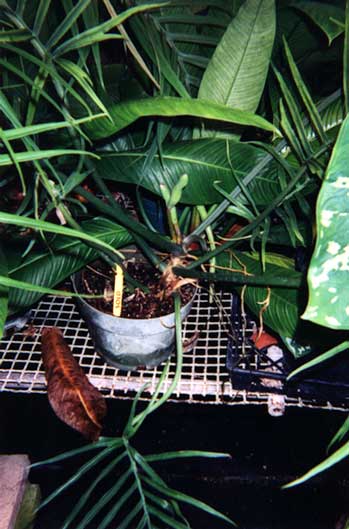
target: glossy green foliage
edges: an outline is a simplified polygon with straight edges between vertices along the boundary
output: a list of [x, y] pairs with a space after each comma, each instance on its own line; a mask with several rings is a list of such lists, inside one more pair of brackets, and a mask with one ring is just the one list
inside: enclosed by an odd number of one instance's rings
[[294, 270], [294, 261], [280, 255], [267, 253], [265, 257], [265, 271], [263, 272], [259, 255], [245, 252], [233, 252], [229, 257], [226, 255], [219, 257], [218, 262], [220, 264], [236, 270], [243, 270], [242, 265], [249, 274], [256, 275], [262, 279], [264, 279], [265, 287], [253, 287], [247, 286], [243, 298], [246, 305], [257, 317], [267, 299], [266, 308], [263, 313], [263, 322], [276, 332], [288, 337], [294, 337], [299, 323], [299, 307], [298, 303], [299, 293], [298, 289], [279, 287], [271, 287], [269, 293], [267, 287], [274, 279], [276, 275], [281, 277], [300, 280], [301, 274]]
[[[99, 152], [100, 158], [96, 165], [98, 172], [103, 178], [142, 186], [161, 197], [160, 185], [164, 185], [169, 189], [173, 189], [181, 175], [188, 174], [188, 183], [182, 192], [181, 202], [188, 204], [212, 204], [222, 200], [222, 196], [215, 186], [215, 182], [219, 182], [221, 187], [230, 193], [235, 189], [240, 190], [240, 185], [246, 176], [265, 156], [265, 151], [249, 144], [231, 142], [221, 139], [204, 139], [163, 145], [162, 154], [154, 156], [151, 163], [144, 169], [147, 158], [147, 151]], [[280, 189], [278, 164], [272, 159], [258, 174], [248, 187], [257, 204], [264, 205], [268, 204]], [[240, 200], [245, 201], [244, 193], [240, 192]]]
[[305, 371], [313, 368], [317, 366], [323, 362], [325, 362], [329, 360], [340, 353], [348, 350], [349, 346], [349, 342], [346, 341], [338, 345], [325, 352], [306, 363], [297, 368], [288, 376], [288, 380], [294, 377], [299, 375]]
[[[145, 407], [138, 413], [137, 406], [145, 386], [140, 389], [133, 400], [128, 420], [120, 437], [108, 438], [103, 437], [94, 443], [62, 454], [34, 465], [56, 463], [86, 453], [93, 453], [87, 461], [64, 483], [45, 498], [39, 508], [43, 508], [58, 496], [86, 476], [89, 471], [94, 470], [90, 483], [83, 492], [63, 523], [62, 529], [84, 529], [98, 518], [98, 529], [108, 529], [111, 525], [123, 529], [133, 527], [136, 520], [138, 529], [148, 529], [160, 527], [171, 527], [175, 529], [186, 529], [191, 526], [181, 510], [181, 504], [185, 503], [197, 508], [231, 525], [236, 525], [228, 517], [200, 500], [169, 487], [165, 481], [152, 466], [153, 462], [165, 462], [175, 459], [199, 457], [213, 458], [230, 457], [225, 454], [194, 450], [183, 450], [143, 456], [132, 446], [131, 441], [146, 418], [168, 399], [176, 387], [181, 375], [183, 359], [180, 306], [180, 297], [175, 294], [175, 306], [177, 355], [176, 370], [171, 382], [167, 388], [162, 387], [169, 370], [169, 360], [165, 366], [150, 399]], [[105, 490], [101, 491], [100, 485], [104, 480]], [[110, 479], [105, 482], [107, 475]]]
[[299, 485], [321, 473], [327, 470], [333, 466], [349, 456], [349, 440], [345, 444], [338, 449], [332, 454], [319, 464], [314, 467], [306, 473], [304, 475], [283, 487], [284, 488], [289, 488], [294, 486]]
[[[262, 94], [269, 66], [275, 33], [275, 5], [274, 0], [247, 0], [242, 6], [231, 22], [221, 39], [206, 69], [201, 82], [198, 97], [204, 99], [222, 103], [231, 108], [240, 109], [252, 112], [256, 110]], [[217, 132], [203, 130], [201, 136], [217, 134]]]
[[338, 136], [317, 202], [316, 211], [317, 237], [316, 244], [308, 272], [309, 300], [303, 318], [334, 329], [349, 329], [349, 247], [348, 243], [349, 221], [348, 203], [349, 189], [349, 117], [344, 120]]
[[344, 10], [337, 6], [330, 3], [298, 1], [293, 1], [291, 6], [299, 10], [307, 15], [326, 35], [330, 44], [337, 37], [343, 32], [344, 22]]
[[189, 116], [201, 118], [209, 120], [215, 120], [233, 124], [251, 126], [263, 129], [272, 132], [276, 132], [276, 128], [265, 119], [250, 112], [229, 108], [223, 104], [196, 99], [168, 97], [158, 97], [133, 100], [115, 105], [109, 108], [109, 113], [112, 119], [105, 118], [97, 119], [93, 126], [87, 125], [86, 130], [91, 139], [103, 139], [115, 134], [141, 118], [150, 117], [160, 117], [164, 118], [182, 116]]
[[[50, 246], [35, 250], [9, 270], [10, 278], [41, 286], [52, 287], [59, 284], [88, 263], [99, 257], [98, 249], [88, 246], [79, 240], [59, 235], [47, 241]], [[119, 248], [129, 243], [131, 239], [126, 230], [117, 224], [103, 218], [97, 218], [81, 223], [84, 232], [97, 240], [115, 248]], [[11, 289], [9, 297], [10, 312], [16, 312], [35, 303], [42, 295], [38, 292], [33, 292], [16, 289]]]
[[189, 0], [186, 2], [179, 2], [173, 1], [156, 10], [151, 12], [146, 16], [139, 16], [132, 19], [130, 25], [140, 45], [154, 66], [154, 73], [161, 84], [162, 94], [196, 97], [201, 79], [210, 58], [233, 14], [233, 6], [222, 1], [214, 2], [210, 1], [201, 3]]

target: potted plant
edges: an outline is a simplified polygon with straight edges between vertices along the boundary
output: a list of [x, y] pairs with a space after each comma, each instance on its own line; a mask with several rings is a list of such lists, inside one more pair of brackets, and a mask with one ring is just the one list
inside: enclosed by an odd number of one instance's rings
[[[301, 342], [309, 338], [309, 328], [305, 328], [300, 317], [305, 302], [304, 273], [295, 270], [296, 246], [312, 250], [313, 205], [347, 107], [342, 104], [338, 75], [324, 85], [313, 76], [321, 63], [330, 69], [342, 55], [338, 42], [345, 22], [341, 1], [332, 6], [318, 4], [315, 10], [295, 1], [246, 0], [227, 6], [226, 2], [175, 2], [148, 5], [142, 2], [120, 13], [106, 0], [101, 7], [81, 1], [64, 6], [64, 13], [41, 1], [36, 10], [9, 2], [3, 4], [2, 56], [0, 63], [6, 73], [0, 102], [5, 117], [2, 135], [5, 190], [0, 218], [7, 264], [2, 258], [0, 315], [3, 324], [8, 314], [26, 308], [64, 279], [98, 257], [112, 267], [122, 259], [118, 250], [133, 241], [154, 266], [162, 267], [157, 251], [164, 252], [172, 272], [182, 278], [232, 284], [261, 322], [280, 335], [296, 355]], [[177, 326], [178, 365], [173, 386], [158, 400], [161, 384], [145, 412], [135, 416], [136, 401], [122, 439], [103, 440], [92, 446], [103, 454], [122, 446], [136, 474], [141, 469], [151, 481], [149, 465], [128, 443], [146, 417], [167, 399], [180, 375], [180, 334]], [[139, 223], [116, 202], [110, 192], [109, 181], [132, 186], [143, 221]], [[144, 208], [145, 191], [162, 199], [170, 237], [153, 228]], [[118, 64], [102, 65], [100, 42], [124, 36], [128, 52]], [[331, 48], [318, 55], [320, 35], [314, 36], [313, 25], [335, 42]], [[21, 183], [22, 197], [10, 198], [11, 182]], [[317, 322], [318, 313], [307, 311], [309, 319], [323, 325], [325, 316]], [[176, 325], [180, 324], [179, 299], [175, 296]], [[14, 225], [16, 247], [9, 247]], [[313, 98], [303, 78], [312, 83]], [[314, 282], [310, 284], [311, 295], [317, 292]], [[335, 315], [339, 328], [347, 328]], [[333, 217], [321, 220], [334, 225]], [[301, 31], [302, 47], [296, 36]]]
[[[20, 57], [27, 61], [29, 67], [44, 68], [47, 79], [39, 96], [40, 105], [22, 104], [27, 127], [45, 111], [54, 116], [58, 113], [50, 94], [52, 86], [56, 96], [66, 92], [65, 105], [61, 113], [67, 120], [38, 126], [22, 131], [17, 126], [16, 137], [34, 150], [23, 159], [29, 161], [35, 158], [37, 185], [43, 186], [39, 197], [33, 193], [17, 160], [8, 155], [8, 166], [18, 168], [23, 196], [28, 186], [29, 195], [20, 203], [9, 204], [10, 210], [2, 215], [2, 222], [8, 226], [16, 225], [28, 229], [26, 236], [17, 237], [23, 247], [27, 244], [29, 249], [24, 260], [15, 255], [5, 285], [26, 288], [26, 293], [18, 289], [9, 291], [10, 313], [19, 311], [30, 305], [49, 289], [93, 259], [102, 251], [103, 258], [112, 268], [121, 255], [114, 249], [130, 241], [130, 234], [153, 264], [164, 270], [167, 264], [161, 264], [150, 245], [167, 253], [171, 271], [172, 263], [180, 264], [184, 260], [173, 256], [186, 256], [181, 237], [181, 228], [177, 219], [176, 206], [186, 185], [186, 175], [182, 175], [174, 185], [161, 184], [161, 191], [166, 204], [171, 238], [149, 230], [147, 226], [137, 222], [114, 201], [103, 179], [97, 174], [91, 161], [100, 155], [79, 149], [59, 149], [32, 154], [41, 149], [40, 143], [27, 140], [28, 134], [43, 134], [44, 142], [50, 140], [49, 131], [67, 128], [69, 132], [58, 139], [65, 145], [71, 137], [75, 146], [84, 146], [86, 136], [94, 141], [104, 134], [114, 134], [135, 122], [140, 117], [156, 114], [164, 117], [182, 115], [260, 127], [271, 131], [276, 129], [263, 118], [213, 102], [187, 98], [145, 97], [142, 85], [134, 79], [129, 80], [138, 99], [117, 103], [117, 122], [113, 121], [114, 106], [110, 104], [110, 94], [105, 91], [100, 73], [95, 77], [96, 93], [82, 80], [84, 71], [73, 65], [70, 56], [83, 56], [91, 30], [87, 29], [80, 37], [61, 42], [66, 36], [67, 15], [61, 22], [53, 36], [46, 39], [46, 48], [42, 44], [41, 59], [27, 53], [25, 45], [13, 46], [5, 42], [4, 47], [7, 57], [3, 62], [9, 73], [27, 82], [27, 78], [12, 63]], [[98, 14], [91, 6], [85, 13], [95, 24], [92, 41], [88, 41], [88, 45], [119, 36], [108, 32], [115, 27], [119, 27], [130, 16], [155, 7], [143, 5], [131, 9], [118, 16], [109, 7], [104, 15], [111, 16], [110, 20], [99, 24]], [[40, 41], [45, 41], [47, 28], [43, 28], [44, 11], [40, 11], [36, 20], [26, 20], [28, 13], [20, 14], [10, 3], [4, 5], [4, 13], [15, 27], [28, 26], [26, 30], [21, 30], [21, 40], [30, 40], [30, 23], [43, 33]], [[33, 246], [32, 230], [56, 234], [51, 240], [45, 239]], [[5, 117], [14, 125], [19, 123], [4, 95], [3, 105], [7, 112]], [[107, 65], [106, 74], [125, 75], [125, 65]], [[142, 66], [153, 84], [158, 85], [136, 52], [132, 51], [138, 66]], [[94, 194], [81, 185], [90, 173], [95, 186]], [[31, 206], [31, 198], [34, 198], [36, 219], [27, 218], [28, 210], [22, 204]], [[139, 141], [144, 135], [142, 129], [128, 135], [131, 143]], [[44, 67], [41, 61], [48, 57], [55, 65], [56, 70]], [[95, 195], [99, 190], [110, 201], [106, 203]], [[49, 216], [59, 221], [62, 226], [43, 220]], [[95, 55], [91, 65], [97, 70], [101, 67]], [[61, 155], [56, 166], [47, 159]], [[79, 244], [79, 238], [90, 243], [92, 248]], [[77, 90], [66, 83], [69, 78], [74, 80]], [[81, 16], [77, 5], [71, 18]], [[95, 209], [101, 216], [92, 220], [91, 214]], [[172, 315], [172, 320], [159, 325], [172, 327], [174, 320]], [[114, 96], [121, 97], [122, 82]], [[164, 334], [173, 339], [173, 330], [169, 329]], [[83, 115], [89, 113], [88, 117], [73, 118], [71, 114]], [[107, 116], [107, 122], [99, 120], [101, 113]], [[194, 213], [186, 210], [187, 222]], [[74, 165], [74, 155], [78, 157], [77, 170]], [[54, 180], [47, 177], [46, 171], [50, 171]], [[94, 121], [94, 125], [90, 129], [87, 122]], [[114, 220], [123, 226], [110, 224]], [[53, 108], [44, 105], [48, 100]], [[65, 237], [77, 238], [73, 242]], [[166, 346], [168, 354], [172, 344]], [[42, 157], [45, 167], [39, 164]], [[112, 128], [107, 128], [110, 120]], [[170, 272], [166, 277], [173, 278]]]
[[165, 271], [163, 275], [152, 268], [142, 259], [138, 258], [136, 262], [131, 260], [126, 262], [126, 272], [132, 271], [132, 279], [139, 278], [139, 287], [129, 289], [119, 278], [123, 273], [120, 265], [116, 271], [110, 267], [101, 272], [101, 263], [89, 267], [73, 277], [74, 290], [79, 293], [87, 291], [99, 294], [104, 291], [103, 299], [87, 300], [81, 298], [77, 300], [79, 311], [87, 323], [96, 351], [109, 363], [121, 369], [132, 370], [145, 366], [151, 369], [168, 359], [175, 347], [175, 319], [173, 293], [177, 288], [181, 301], [180, 315], [182, 320], [188, 315], [193, 305], [195, 290], [192, 280], [180, 281], [177, 277], [171, 286], [164, 284]]

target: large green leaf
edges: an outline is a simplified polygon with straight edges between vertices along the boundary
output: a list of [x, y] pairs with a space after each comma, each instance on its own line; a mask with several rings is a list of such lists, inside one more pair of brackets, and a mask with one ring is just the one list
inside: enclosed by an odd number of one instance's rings
[[[50, 241], [50, 246], [41, 250], [33, 251], [27, 256], [23, 262], [11, 269], [9, 274], [11, 278], [21, 281], [50, 288], [57, 285], [91, 261], [97, 258], [99, 254], [97, 250], [77, 240], [62, 236], [57, 236]], [[87, 234], [115, 248], [123, 247], [130, 242], [131, 238], [126, 229], [115, 223], [103, 218], [96, 218], [82, 223], [82, 227]], [[13, 313], [33, 304], [41, 297], [41, 293], [11, 289], [9, 295], [10, 311]]]
[[316, 244], [308, 272], [309, 298], [307, 307], [303, 318], [334, 329], [349, 329], [349, 246], [348, 242], [349, 222], [348, 200], [349, 192], [349, 117], [347, 116], [342, 124], [319, 195], [316, 208], [317, 238]]
[[[160, 184], [164, 185], [171, 190], [178, 181], [179, 177], [184, 174], [188, 174], [188, 184], [183, 190], [181, 202], [191, 204], [210, 204], [222, 201], [222, 196], [213, 185], [216, 181], [220, 182], [220, 186], [230, 193], [242, 180], [265, 156], [265, 151], [254, 146], [242, 143], [231, 142], [221, 139], [204, 139], [163, 145], [161, 157], [155, 156], [150, 164], [144, 170], [144, 165], [147, 158], [147, 151], [117, 152], [99, 152], [101, 158], [96, 164], [99, 174], [104, 178], [139, 185], [161, 196]], [[259, 204], [268, 204], [280, 189], [277, 163], [272, 159], [259, 173], [249, 186], [255, 200]]]
[[[217, 260], [218, 264], [237, 270], [242, 270], [242, 264], [247, 272], [265, 279], [265, 283], [268, 284], [268, 277], [271, 283], [275, 276], [286, 276], [293, 280], [298, 280], [302, 275], [294, 270], [294, 263], [291, 259], [275, 254], [267, 253], [265, 257], [265, 272], [263, 272], [259, 254], [250, 253], [234, 252], [229, 255], [225, 254], [218, 256]], [[277, 333], [289, 337], [293, 337], [296, 333], [299, 322], [299, 292], [297, 289], [279, 288], [275, 287], [270, 289], [270, 295], [268, 307], [263, 314], [263, 322]], [[260, 287], [248, 286], [245, 291], [244, 296], [245, 303], [254, 314], [258, 315], [262, 307], [262, 302], [267, 298], [268, 292], [267, 288]]]
[[[328, 3], [316, 2], [294, 1], [291, 6], [303, 12], [327, 35], [330, 45], [332, 40], [338, 36], [343, 32], [343, 27], [345, 19], [344, 10], [337, 6]], [[337, 20], [340, 24], [336, 23]]]
[[[5, 322], [7, 317], [8, 311], [8, 290], [6, 287], [0, 286], [0, 339], [2, 336]], [[7, 276], [8, 272], [8, 267], [6, 259], [1, 246], [0, 247], [0, 275]]]
[[[214, 53], [204, 74], [199, 91], [199, 98], [210, 100], [227, 105], [232, 108], [254, 112], [258, 105], [264, 86], [269, 66], [275, 33], [275, 7], [274, 0], [247, 0], [243, 5], [228, 27]], [[210, 135], [211, 131], [203, 131], [203, 135]]]
[[[205, 6], [206, 2], [196, 10], [193, 1], [189, 0], [177, 6], [175, 1], [143, 16], [133, 17], [129, 23], [140, 45], [153, 63], [155, 68], [163, 78], [165, 83], [163, 87], [165, 94], [173, 93], [185, 97], [189, 95], [196, 96], [203, 73], [214, 50], [219, 41], [224, 30], [230, 21], [235, 2], [230, 4], [216, 3]], [[168, 92], [166, 84], [171, 87], [172, 92]]]
[[40, 230], [44, 232], [52, 233], [73, 238], [77, 238], [86, 241], [91, 244], [101, 248], [110, 252], [116, 257], [120, 257], [120, 254], [114, 248], [103, 241], [95, 238], [86, 231], [69, 228], [61, 225], [24, 216], [4, 212], [0, 210], [0, 222], [9, 225], [14, 225], [24, 227], [35, 230]]
[[117, 104], [108, 109], [113, 121], [111, 121], [107, 118], [102, 118], [95, 121], [94, 124], [87, 124], [85, 128], [87, 132], [92, 139], [100, 139], [108, 137], [118, 132], [143, 117], [157, 116], [158, 117], [167, 117], [190, 116], [240, 125], [247, 125], [275, 132], [275, 127], [265, 119], [250, 112], [237, 109], [231, 109], [223, 104], [197, 99], [169, 97], [159, 97], [139, 99]]

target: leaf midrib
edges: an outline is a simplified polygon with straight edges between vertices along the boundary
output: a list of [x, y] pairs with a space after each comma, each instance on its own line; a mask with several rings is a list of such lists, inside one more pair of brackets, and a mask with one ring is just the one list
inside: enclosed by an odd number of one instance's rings
[[[201, 161], [202, 160], [198, 160], [185, 157], [180, 157], [172, 155], [166, 155], [162, 155], [162, 159], [166, 159], [174, 161], [181, 161], [195, 165], [199, 165], [213, 169], [218, 169], [227, 173], [231, 173], [231, 169], [223, 166]], [[143, 153], [137, 154], [139, 153], [129, 153], [131, 154], [123, 153], [109, 153], [105, 155], [103, 154], [101, 158], [102, 159], [110, 157], [133, 157], [144, 158], [147, 156]], [[154, 158], [159, 161], [159, 156], [155, 156]], [[241, 170], [240, 173], [244, 174]]]
[[237, 78], [240, 73], [241, 67], [245, 57], [250, 44], [250, 42], [254, 33], [254, 28], [256, 24], [263, 1], [264, 0], [261, 0], [258, 9], [252, 26], [252, 30], [250, 32], [247, 41], [247, 45], [246, 45], [243, 53], [238, 67], [232, 82], [227, 96], [224, 102], [226, 105], [229, 100], [231, 95]]

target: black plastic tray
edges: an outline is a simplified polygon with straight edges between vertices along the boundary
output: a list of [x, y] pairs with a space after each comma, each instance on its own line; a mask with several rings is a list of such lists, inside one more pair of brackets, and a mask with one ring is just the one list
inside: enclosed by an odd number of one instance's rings
[[276, 393], [283, 394], [289, 397], [298, 397], [318, 404], [329, 402], [334, 405], [347, 406], [349, 402], [349, 351], [345, 351], [334, 358], [288, 381], [287, 376], [298, 367], [312, 359], [316, 354], [306, 355], [300, 359], [296, 359], [283, 344], [279, 343], [279, 347], [283, 350], [283, 356], [279, 361], [274, 361], [269, 358], [266, 349], [257, 349], [251, 340], [253, 323], [253, 318], [248, 313], [244, 319], [246, 331], [243, 331], [243, 320], [240, 309], [240, 298], [234, 294], [232, 298], [231, 321], [231, 332], [228, 340], [226, 365], [231, 377], [233, 388], [261, 393]]

